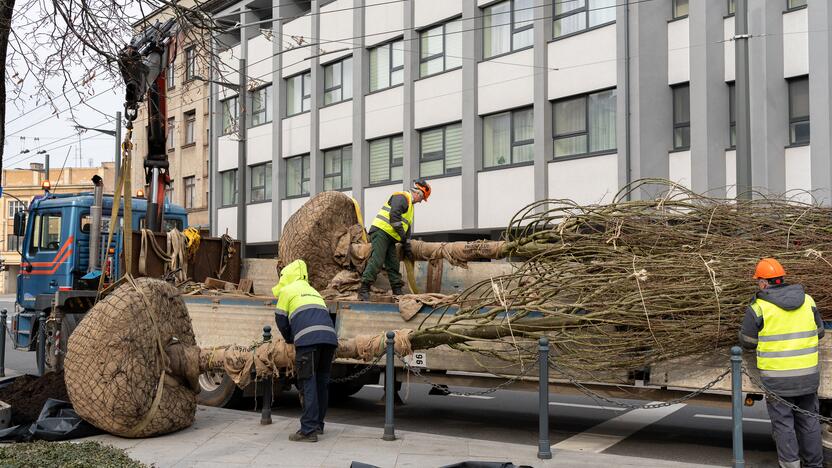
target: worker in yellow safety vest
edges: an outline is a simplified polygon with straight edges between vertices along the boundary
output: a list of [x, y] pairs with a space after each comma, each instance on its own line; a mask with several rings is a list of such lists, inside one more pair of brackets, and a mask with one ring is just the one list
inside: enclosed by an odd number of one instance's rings
[[401, 295], [403, 286], [402, 276], [399, 271], [399, 259], [396, 253], [396, 243], [401, 242], [404, 256], [408, 259], [412, 257], [409, 241], [414, 220], [414, 204], [427, 200], [431, 193], [431, 186], [423, 179], [419, 179], [414, 182], [410, 191], [394, 192], [374, 219], [369, 232], [372, 249], [371, 255], [366, 264], [358, 294], [359, 300], [368, 301], [370, 289], [382, 267], [386, 270], [391, 287], [393, 295]]
[[776, 259], [764, 258], [758, 262], [754, 276], [759, 288], [752, 303], [746, 308], [739, 339], [745, 349], [756, 349], [757, 363], [763, 386], [778, 398], [769, 396], [766, 400], [780, 466], [786, 468], [819, 468], [823, 466], [823, 450], [819, 420], [805, 413], [818, 414], [819, 404], [817, 392], [819, 384], [819, 365], [818, 342], [824, 335], [823, 323], [813, 298], [804, 292], [803, 286], [797, 284], [785, 285], [785, 269]]

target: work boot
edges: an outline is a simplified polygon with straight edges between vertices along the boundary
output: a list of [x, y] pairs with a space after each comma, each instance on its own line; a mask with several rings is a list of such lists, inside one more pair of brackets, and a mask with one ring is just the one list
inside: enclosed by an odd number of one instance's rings
[[322, 428], [317, 428], [315, 434], [318, 435], [323, 435], [324, 433], [324, 429]]
[[312, 433], [307, 435], [302, 433], [301, 431], [297, 431], [289, 436], [289, 440], [295, 442], [317, 442], [318, 440], [316, 433]]
[[365, 283], [361, 283], [360, 287], [358, 290], [358, 300], [366, 302], [370, 300], [370, 285]]
[[392, 287], [392, 294], [395, 296], [400, 296], [404, 294], [402, 286], [398, 286], [396, 287]]

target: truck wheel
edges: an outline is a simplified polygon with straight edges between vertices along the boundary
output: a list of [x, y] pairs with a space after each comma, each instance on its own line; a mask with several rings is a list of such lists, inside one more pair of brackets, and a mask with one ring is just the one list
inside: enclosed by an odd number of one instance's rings
[[[44, 369], [46, 373], [59, 371], [63, 369], [63, 362], [67, 347], [68, 339], [71, 334], [83, 318], [85, 314], [65, 314], [61, 322], [59, 353], [56, 353], [55, 344], [55, 337], [56, 331], [55, 322], [47, 322], [46, 337], [46, 344], [45, 348], [46, 352]], [[36, 358], [40, 361], [40, 347], [36, 345]]]
[[237, 393], [237, 386], [229, 376], [224, 372], [212, 372], [203, 373], [199, 376], [200, 392], [197, 396], [197, 404], [216, 407], [224, 407], [230, 403]]

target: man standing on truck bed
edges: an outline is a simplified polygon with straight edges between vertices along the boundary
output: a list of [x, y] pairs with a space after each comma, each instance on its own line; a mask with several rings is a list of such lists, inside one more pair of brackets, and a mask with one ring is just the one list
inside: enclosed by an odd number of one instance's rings
[[295, 345], [295, 370], [297, 378], [297, 386], [302, 396], [301, 428], [289, 437], [290, 441], [317, 442], [317, 434], [323, 434], [325, 417], [328, 404], [328, 386], [332, 364], [338, 344], [337, 336], [326, 304], [322, 297], [308, 282], [307, 266], [303, 260], [295, 260], [281, 270], [278, 284], [273, 287], [272, 292], [278, 301], [275, 316], [276, 324], [285, 341]]
[[819, 376], [818, 342], [824, 335], [823, 323], [813, 298], [805, 293], [802, 284], [786, 285], [784, 281], [786, 271], [776, 259], [764, 258], [758, 263], [754, 276], [759, 288], [753, 301], [746, 310], [740, 334], [740, 342], [745, 349], [756, 349], [758, 367], [763, 385], [780, 399], [769, 396], [766, 400], [780, 466], [784, 468], [819, 468], [823, 466], [823, 450], [819, 420], [792, 408], [797, 407], [807, 412], [817, 414], [819, 410], [818, 394]]
[[372, 250], [364, 270], [360, 287], [358, 291], [358, 298], [362, 301], [369, 301], [370, 286], [375, 282], [378, 272], [383, 267], [387, 272], [393, 295], [401, 295], [403, 286], [402, 276], [399, 271], [399, 261], [396, 251], [396, 243], [401, 241], [404, 256], [409, 259], [412, 255], [409, 239], [414, 218], [414, 204], [428, 199], [431, 193], [431, 188], [424, 178], [415, 180], [410, 191], [406, 192], [394, 192], [376, 216], [369, 231]]

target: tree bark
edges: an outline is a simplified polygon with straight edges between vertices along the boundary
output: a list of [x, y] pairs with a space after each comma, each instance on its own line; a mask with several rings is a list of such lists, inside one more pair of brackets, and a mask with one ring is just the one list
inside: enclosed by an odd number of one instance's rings
[[3, 78], [0, 82], [0, 142], [4, 143], [0, 145], [0, 175], [2, 174], [6, 132], [5, 128], [6, 116], [6, 76], [7, 72], [6, 67], [7, 52], [13, 12], [15, 4], [15, 0], [0, 0], [0, 63], [2, 63], [3, 74]]

